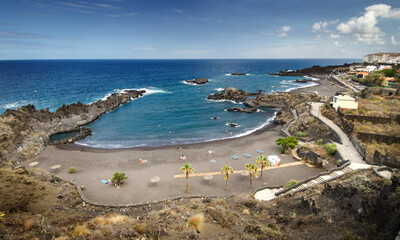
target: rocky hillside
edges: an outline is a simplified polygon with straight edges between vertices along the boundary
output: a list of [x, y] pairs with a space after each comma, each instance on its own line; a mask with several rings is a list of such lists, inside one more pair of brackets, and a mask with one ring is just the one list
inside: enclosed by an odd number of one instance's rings
[[20, 169], [14, 171], [4, 167], [0, 169], [0, 194], [5, 197], [0, 203], [0, 235], [4, 240], [19, 239], [179, 239], [334, 239], [394, 239], [400, 227], [400, 174], [396, 171], [391, 180], [385, 180], [373, 175], [371, 170], [350, 173], [338, 180], [297, 193], [292, 196], [280, 197], [270, 202], [260, 202], [245, 194], [222, 198], [194, 198], [171, 200], [158, 204], [126, 208], [112, 208], [91, 206], [82, 202], [72, 185], [46, 173], [38, 169], [27, 171]]
[[56, 112], [51, 112], [47, 109], [43, 110], [38, 110], [32, 105], [24, 106], [16, 110], [7, 110], [0, 118], [0, 161], [11, 161], [16, 162], [33, 156], [40, 152], [49, 141], [49, 136], [56, 133], [73, 131], [77, 129], [81, 126], [89, 123], [95, 120], [108, 111], [110, 111], [130, 101], [143, 95], [144, 91], [131, 90], [121, 93], [114, 93], [105, 100], [100, 100], [89, 105], [78, 103], [60, 107]]
[[289, 70], [283, 70], [278, 73], [272, 73], [269, 75], [288, 76], [299, 76], [310, 75], [314, 75], [331, 74], [333, 70], [337, 69], [338, 68], [348, 68], [353, 64], [344, 64], [342, 65], [332, 65], [321, 67], [323, 66], [316, 65], [309, 68], [301, 69], [295, 71]]

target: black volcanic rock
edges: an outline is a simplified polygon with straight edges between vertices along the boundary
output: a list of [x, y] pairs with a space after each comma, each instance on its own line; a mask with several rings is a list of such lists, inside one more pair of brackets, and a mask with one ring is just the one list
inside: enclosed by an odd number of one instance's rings
[[217, 93], [209, 95], [208, 98], [208, 99], [215, 100], [229, 100], [237, 102], [241, 102], [246, 100], [247, 98], [247, 96], [251, 96], [258, 95], [255, 93], [249, 93], [245, 91], [237, 89], [230, 87], [229, 87], [225, 89], [220, 93]]
[[283, 70], [278, 73], [271, 73], [268, 75], [287, 76], [296, 76], [313, 75], [324, 74], [328, 74], [332, 73], [335, 69], [340, 68], [348, 68], [353, 64], [346, 64], [348, 63], [341, 65], [331, 65], [323, 67], [319, 66], [320, 65], [315, 65], [309, 68], [301, 69], [295, 71], [289, 70]]
[[303, 79], [297, 79], [293, 82], [302, 83], [307, 83], [313, 80]]
[[209, 79], [203, 78], [197, 78], [193, 80], [186, 80], [185, 82], [193, 84], [202, 85], [207, 83], [208, 81], [209, 83]]
[[257, 109], [255, 108], [244, 108], [235, 107], [227, 109], [227, 111], [234, 112], [239, 112], [252, 113], [257, 112]]
[[292, 93], [288, 93], [278, 93], [263, 95], [259, 95], [253, 99], [247, 99], [244, 104], [248, 107], [253, 108], [259, 107], [274, 108], [283, 108], [287, 107], [292, 108], [297, 105], [303, 102], [319, 101], [321, 97], [315, 94]]
[[[13, 161], [17, 162], [33, 156], [41, 151], [49, 142], [49, 136], [58, 133], [76, 131], [82, 126], [94, 121], [107, 112], [112, 110], [130, 101], [143, 95], [145, 91], [128, 90], [122, 93], [114, 93], [105, 100], [100, 100], [91, 104], [83, 104], [79, 102], [69, 105], [63, 105], [55, 112], [51, 112], [47, 109], [43, 110], [38, 110], [32, 105], [27, 105], [15, 110], [6, 110], [4, 114], [0, 116], [0, 161]], [[87, 136], [88, 131], [81, 132]]]
[[230, 75], [246, 75], [246, 73], [243, 73], [235, 72]]

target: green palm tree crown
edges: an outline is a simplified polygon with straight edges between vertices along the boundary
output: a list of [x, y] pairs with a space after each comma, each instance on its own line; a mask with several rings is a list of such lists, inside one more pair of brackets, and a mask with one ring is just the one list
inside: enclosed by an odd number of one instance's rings
[[188, 175], [189, 174], [190, 174], [194, 173], [195, 169], [191, 167], [191, 165], [187, 163], [185, 163], [183, 167], [180, 168], [180, 171], [186, 172], [184, 173]]
[[225, 165], [221, 170], [221, 174], [225, 174], [224, 179], [229, 179], [229, 175], [230, 173], [234, 173], [233, 168], [228, 165]]
[[258, 176], [258, 169], [256, 165], [251, 163], [247, 164], [246, 165], [246, 172], [247, 172], [251, 175], [252, 175], [257, 178]]
[[260, 165], [261, 169], [262, 168], [269, 165], [269, 163], [267, 159], [268, 158], [262, 155], [258, 157], [257, 158], [256, 164]]

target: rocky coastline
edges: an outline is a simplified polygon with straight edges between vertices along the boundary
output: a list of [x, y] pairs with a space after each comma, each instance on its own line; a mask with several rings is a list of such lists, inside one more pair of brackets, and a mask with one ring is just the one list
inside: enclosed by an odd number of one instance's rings
[[75, 131], [81, 131], [80, 127], [96, 120], [102, 115], [117, 108], [122, 105], [127, 103], [134, 99], [141, 97], [146, 91], [128, 90], [121, 93], [114, 93], [105, 100], [100, 100], [96, 102], [89, 104], [76, 103], [68, 105], [63, 105], [54, 112], [50, 112], [48, 108], [39, 110], [32, 105], [24, 106], [16, 110], [7, 110], [0, 118], [0, 128], [1, 132], [0, 137], [0, 160], [12, 162], [16, 164], [37, 154], [49, 143], [49, 137], [54, 134], [59, 133]]
[[346, 63], [342, 65], [331, 65], [322, 67], [318, 65], [315, 65], [309, 68], [301, 69], [295, 71], [286, 69], [287, 70], [282, 70], [277, 73], [271, 73], [268, 75], [277, 76], [295, 76], [314, 75], [324, 75], [332, 73], [332, 71], [338, 68], [347, 68], [356, 63], [348, 64]]
[[248, 75], [245, 73], [233, 72], [235, 73], [229, 74], [233, 76], [238, 75]]

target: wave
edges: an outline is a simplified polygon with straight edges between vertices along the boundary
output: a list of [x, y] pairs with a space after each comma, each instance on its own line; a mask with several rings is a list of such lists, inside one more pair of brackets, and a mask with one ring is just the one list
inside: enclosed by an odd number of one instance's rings
[[223, 91], [225, 89], [223, 88], [216, 88], [212, 90], [220, 91]]
[[206, 99], [206, 101], [211, 102], [230, 102], [234, 104], [244, 104], [244, 102], [236, 102], [232, 100], [228, 100], [222, 99], [224, 100], [218, 100]]
[[316, 86], [320, 85], [317, 83], [311, 82], [309, 85], [301, 86], [294, 87], [286, 89], [285, 92], [290, 92], [294, 90], [305, 88]]
[[21, 101], [17, 101], [12, 103], [8, 103], [1, 105], [0, 104], [0, 108], [9, 109], [16, 109], [20, 107], [25, 106], [25, 105], [34, 103], [35, 102], [31, 102], [23, 100]]
[[304, 78], [316, 81], [320, 80], [320, 78], [311, 77], [307, 76], [303, 76]]
[[147, 91], [142, 95], [144, 96], [156, 93], [173, 93], [164, 90], [153, 87], [146, 87], [148, 88], [132, 89], [113, 89], [115, 90], [111, 93], [106, 94], [101, 100], [105, 100], [110, 96], [115, 93], [123, 93], [132, 90], [143, 91], [141, 90]]

